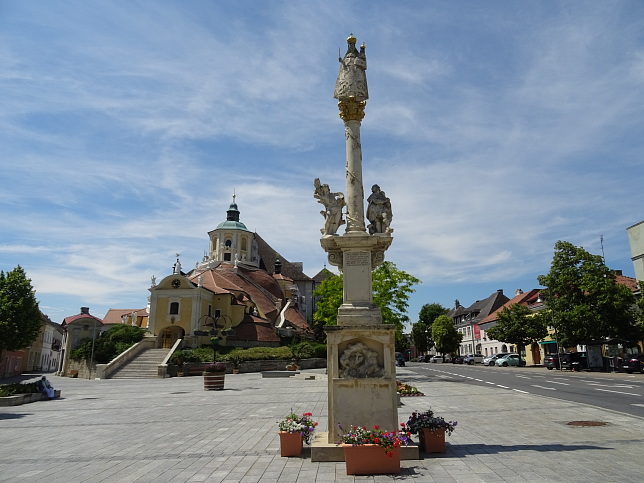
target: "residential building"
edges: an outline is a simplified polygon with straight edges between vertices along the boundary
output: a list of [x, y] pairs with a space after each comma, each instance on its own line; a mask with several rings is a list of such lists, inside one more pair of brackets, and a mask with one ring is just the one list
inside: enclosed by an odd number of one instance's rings
[[483, 348], [482, 344], [483, 340], [478, 323], [507, 302], [509, 298], [503, 294], [503, 290], [499, 289], [494, 293], [482, 300], [476, 302], [467, 308], [462, 307], [457, 299], [454, 307], [446, 314], [452, 319], [457, 330], [464, 335], [459, 351], [460, 354], [477, 353], [482, 353]]

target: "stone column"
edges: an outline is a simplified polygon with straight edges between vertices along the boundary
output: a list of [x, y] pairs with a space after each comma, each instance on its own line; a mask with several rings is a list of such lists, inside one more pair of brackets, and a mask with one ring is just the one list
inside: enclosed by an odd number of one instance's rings
[[347, 222], [346, 233], [366, 232], [364, 217], [364, 194], [362, 178], [362, 155], [360, 137], [361, 121], [364, 117], [364, 108], [367, 101], [358, 101], [352, 96], [347, 100], [339, 102], [340, 116], [344, 121], [345, 127], [346, 149], [346, 184]]

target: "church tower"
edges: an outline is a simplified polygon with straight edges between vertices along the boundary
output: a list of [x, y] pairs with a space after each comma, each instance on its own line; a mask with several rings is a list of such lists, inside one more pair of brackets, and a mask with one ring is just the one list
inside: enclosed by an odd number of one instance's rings
[[228, 209], [226, 221], [222, 222], [213, 230], [209, 232], [210, 244], [209, 261], [216, 261], [235, 262], [236, 260], [245, 264], [259, 267], [258, 246], [254, 235], [240, 220], [240, 213], [237, 205], [235, 201], [235, 195], [233, 195], [233, 200]]

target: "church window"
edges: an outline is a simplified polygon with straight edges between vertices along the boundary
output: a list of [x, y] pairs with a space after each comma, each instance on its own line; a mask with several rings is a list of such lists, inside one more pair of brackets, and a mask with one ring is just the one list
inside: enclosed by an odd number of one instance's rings
[[220, 309], [216, 309], [215, 312], [214, 318], [216, 319], [220, 318], [222, 314], [221, 315], [221, 311]]
[[231, 239], [227, 239], [225, 242], [225, 247], [230, 248], [231, 248], [232, 244], [232, 240]]
[[172, 315], [178, 315], [179, 313], [179, 302], [171, 302], [170, 305], [170, 312], [168, 312]]
[[229, 253], [224, 253], [224, 261], [231, 261], [232, 257], [231, 253], [227, 252]]
[[242, 251], [246, 251], [247, 249], [247, 239], [246, 237], [242, 237], [241, 242], [241, 249]]

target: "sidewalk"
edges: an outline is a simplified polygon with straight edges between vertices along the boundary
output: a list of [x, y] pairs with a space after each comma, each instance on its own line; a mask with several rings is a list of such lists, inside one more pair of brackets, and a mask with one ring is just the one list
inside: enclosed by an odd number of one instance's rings
[[[412, 411], [432, 408], [436, 413], [458, 421], [458, 428], [447, 440], [447, 453], [440, 455], [422, 455], [420, 460], [403, 460], [401, 476], [347, 477], [343, 463], [311, 462], [308, 448], [302, 458], [280, 458], [276, 422], [289, 412], [311, 411], [323, 430], [327, 425], [327, 380], [322, 371], [306, 371], [306, 375], [316, 374], [316, 380], [297, 378], [261, 378], [261, 373], [226, 375], [225, 391], [203, 391], [202, 377], [138, 380], [83, 380], [48, 376], [55, 388], [63, 391], [60, 399], [0, 409], [0, 482], [282, 482], [418, 481], [423, 482], [541, 482], [545, 481], [640, 482], [644, 471], [644, 420], [592, 407], [511, 391], [419, 376], [404, 368], [398, 368], [398, 378], [417, 387], [427, 396], [402, 399], [404, 405], [399, 410], [399, 421], [404, 422]], [[571, 427], [565, 423], [580, 420], [608, 422], [604, 427]]]

